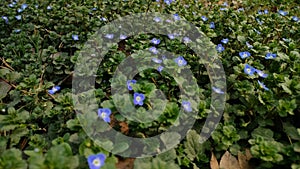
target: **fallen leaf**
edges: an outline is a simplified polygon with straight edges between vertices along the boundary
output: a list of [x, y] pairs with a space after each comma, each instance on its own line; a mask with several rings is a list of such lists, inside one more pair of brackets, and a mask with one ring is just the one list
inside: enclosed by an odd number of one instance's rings
[[238, 160], [227, 151], [226, 152], [222, 157], [220, 163], [220, 169], [240, 169], [239, 163]]
[[211, 169], [219, 169], [219, 165], [217, 159], [214, 154], [212, 151], [212, 153], [210, 163], [210, 165]]
[[121, 128], [120, 129], [123, 134], [128, 134], [129, 130], [128, 124], [124, 122], [120, 122], [119, 124]]
[[241, 169], [254, 169], [253, 165], [252, 167], [251, 164], [250, 165], [249, 161], [252, 157], [252, 156], [249, 149], [246, 149], [246, 153], [244, 155], [242, 152], [238, 152], [238, 159], [239, 165]]
[[123, 159], [119, 158], [118, 161], [117, 165], [116, 163], [116, 168], [119, 169], [133, 169], [134, 167], [134, 160], [136, 159], [132, 158], [127, 158]]

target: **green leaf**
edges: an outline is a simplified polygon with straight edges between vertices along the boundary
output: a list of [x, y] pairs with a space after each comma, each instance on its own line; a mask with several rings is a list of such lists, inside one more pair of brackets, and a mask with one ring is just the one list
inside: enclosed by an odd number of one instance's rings
[[181, 135], [179, 133], [175, 132], [170, 132], [166, 133], [166, 132], [162, 134], [161, 135], [160, 137], [166, 148], [167, 149], [173, 148], [175, 146], [180, 142]]
[[12, 149], [6, 150], [0, 157], [0, 168], [5, 169], [27, 169], [27, 165], [25, 161], [23, 160], [22, 159], [22, 154], [20, 150], [13, 148]]
[[11, 87], [9, 84], [4, 81], [0, 80], [0, 99], [1, 99], [5, 98], [8, 92], [10, 91]]
[[175, 169], [180, 169], [180, 167], [173, 161], [167, 161], [167, 162], [162, 160], [162, 159], [155, 157], [157, 158], [150, 158], [150, 161], [148, 158], [148, 160], [137, 158], [134, 163], [134, 168], [141, 169], [168, 169], [166, 168]]
[[202, 154], [204, 150], [201, 144], [200, 143], [200, 135], [194, 130], [189, 130], [187, 134], [186, 139], [188, 141], [184, 142], [185, 149], [184, 152], [186, 153], [188, 158], [192, 161], [196, 158], [201, 154]]

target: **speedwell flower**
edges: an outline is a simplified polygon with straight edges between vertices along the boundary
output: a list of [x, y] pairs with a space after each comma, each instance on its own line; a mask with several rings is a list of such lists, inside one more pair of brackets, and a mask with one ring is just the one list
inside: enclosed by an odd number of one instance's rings
[[89, 157], [87, 159], [89, 167], [91, 169], [100, 169], [105, 163], [106, 158], [105, 154], [101, 153], [94, 155], [87, 156]]
[[261, 83], [258, 79], [258, 82], [261, 88], [266, 89], [264, 90], [268, 90], [270, 89], [266, 87], [262, 81]]
[[188, 37], [183, 37], [183, 38], [184, 43], [188, 43], [191, 42], [191, 39]]
[[162, 60], [157, 58], [152, 58], [151, 60], [154, 62], [160, 64], [158, 63], [162, 63]]
[[128, 80], [127, 82], [127, 86], [128, 90], [131, 90], [129, 91], [133, 90], [131, 85], [136, 83], [137, 81], [133, 79], [134, 80]]
[[185, 66], [187, 63], [185, 59], [181, 56], [179, 56], [179, 57], [175, 59], [175, 61], [178, 65], [179, 66]]
[[201, 18], [204, 22], [208, 20], [209, 19], [205, 16], [201, 16]]
[[253, 75], [255, 73], [256, 69], [253, 67], [247, 64], [245, 64], [244, 71], [245, 73], [249, 75]]
[[160, 72], [165, 68], [162, 66], [160, 66], [156, 69]]
[[190, 112], [192, 111], [191, 104], [189, 101], [182, 101], [182, 105], [185, 111]]
[[158, 45], [160, 43], [160, 39], [154, 38], [151, 40], [151, 44], [152, 43], [156, 45]]
[[215, 26], [214, 22], [211, 22], [210, 24], [210, 28], [213, 29], [215, 28]]
[[60, 90], [60, 86], [56, 86], [52, 87], [52, 89], [48, 90], [48, 93], [52, 95], [56, 93], [56, 92]]
[[110, 122], [110, 120], [111, 110], [108, 108], [99, 108], [98, 111], [98, 116], [104, 120], [106, 122]]
[[72, 35], [72, 39], [76, 41], [79, 40], [79, 36], [74, 34]]
[[8, 24], [8, 17], [6, 16], [2, 16], [2, 19], [5, 20], [5, 23]]
[[133, 99], [134, 105], [138, 105], [142, 106], [144, 103], [143, 102], [145, 98], [144, 94], [140, 93], [134, 93], [134, 101]]
[[122, 34], [120, 34], [120, 38], [119, 36], [120, 40], [123, 40], [127, 38], [127, 36]]
[[260, 70], [257, 69], [255, 70], [257, 74], [261, 77], [265, 78], [269, 75]]
[[158, 54], [158, 51], [156, 47], [150, 47], [149, 50], [151, 52], [154, 54]]
[[161, 18], [159, 17], [154, 17], [153, 21], [154, 20], [156, 22], [160, 22], [161, 20]]
[[246, 44], [249, 49], [253, 48], [253, 46], [247, 42], [246, 43]]
[[243, 51], [245, 52], [239, 52], [239, 57], [240, 55], [241, 59], [244, 59], [251, 56], [251, 54], [247, 51]]
[[279, 10], [278, 13], [283, 16], [285, 16], [289, 13], [288, 12], [281, 10]]
[[106, 34], [104, 37], [108, 39], [113, 39], [114, 38], [114, 34]]
[[222, 39], [221, 42], [225, 44], [227, 44], [229, 40], [228, 38], [224, 38], [226, 39]]
[[220, 53], [226, 49], [221, 45], [223, 44], [218, 44], [216, 48], [216, 50]]
[[265, 59], [272, 59], [276, 58], [277, 55], [272, 53], [267, 53], [265, 57]]
[[169, 39], [174, 39], [175, 37], [175, 35], [173, 34], [168, 34]]
[[14, 17], [18, 20], [21, 20], [21, 15], [18, 15]]
[[178, 14], [174, 14], [173, 17], [175, 21], [176, 21], [180, 20], [180, 16]]
[[224, 93], [220, 88], [212, 87], [213, 91], [219, 94], [224, 94]]
[[300, 19], [296, 16], [293, 16], [292, 19], [293, 21], [298, 22], [299, 20]]

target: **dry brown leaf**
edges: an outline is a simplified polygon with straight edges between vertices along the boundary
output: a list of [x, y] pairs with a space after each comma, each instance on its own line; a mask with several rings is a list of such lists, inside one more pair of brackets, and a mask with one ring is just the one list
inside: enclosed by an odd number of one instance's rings
[[123, 134], [128, 134], [129, 130], [128, 124], [124, 122], [120, 122], [119, 124], [121, 128], [120, 129]]
[[212, 151], [212, 153], [210, 163], [210, 165], [211, 169], [219, 169], [219, 165], [217, 159], [214, 154]]
[[249, 161], [252, 157], [252, 156], [249, 149], [246, 149], [246, 153], [244, 154], [240, 152], [238, 152], [238, 159], [239, 165], [241, 169], [254, 169], [253, 165], [252, 167], [251, 164], [250, 165]]
[[132, 158], [126, 158], [124, 159], [118, 159], [118, 163], [116, 164], [116, 168], [119, 169], [133, 169], [134, 167], [134, 160], [136, 159]]
[[226, 152], [222, 157], [220, 163], [220, 169], [241, 169], [239, 165], [239, 164], [238, 160], [227, 151]]

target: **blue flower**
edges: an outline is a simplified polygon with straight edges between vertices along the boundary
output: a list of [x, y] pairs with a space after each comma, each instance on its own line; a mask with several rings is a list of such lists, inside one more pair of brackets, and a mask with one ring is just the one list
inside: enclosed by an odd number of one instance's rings
[[245, 73], [249, 75], [253, 75], [255, 73], [256, 69], [253, 67], [247, 64], [245, 64], [244, 71]]
[[288, 12], [281, 10], [279, 10], [278, 13], [283, 16], [285, 16], [289, 13]]
[[134, 80], [128, 80], [127, 82], [127, 86], [128, 90], [131, 90], [129, 91], [133, 90], [131, 85], [134, 84], [136, 84], [137, 81], [133, 79]]
[[208, 18], [204, 16], [201, 16], [201, 18], [204, 22], [208, 20]]
[[162, 66], [160, 66], [156, 69], [160, 72], [165, 68]]
[[265, 57], [265, 59], [272, 59], [276, 58], [277, 55], [272, 53], [270, 53], [268, 52]]
[[21, 30], [19, 29], [15, 29], [14, 32], [17, 33], [21, 32]]
[[296, 16], [293, 16], [292, 19], [293, 21], [298, 22], [299, 20], [300, 19]]
[[9, 7], [13, 8], [15, 6], [16, 2], [12, 2], [12, 3], [8, 5]]
[[229, 3], [225, 2], [224, 1], [223, 6], [227, 6], [226, 7], [229, 5], [227, 4]]
[[161, 20], [161, 18], [159, 17], [154, 17], [153, 21], [154, 20], [156, 22], [160, 22]]
[[221, 42], [225, 44], [227, 44], [229, 40], [228, 38], [224, 38], [226, 39], [222, 39]]
[[251, 56], [251, 54], [247, 51], [243, 51], [245, 52], [239, 52], [239, 54], [240, 58], [244, 59]]
[[106, 34], [104, 37], [108, 39], [113, 39], [114, 38], [114, 34]]
[[150, 47], [149, 50], [151, 52], [154, 54], [158, 54], [158, 51], [156, 47]]
[[111, 111], [109, 108], [99, 108], [98, 111], [98, 116], [104, 120], [104, 121], [108, 123], [109, 121], [110, 123], [110, 119]]
[[51, 10], [53, 8], [51, 6], [47, 6], [47, 10]]
[[108, 20], [104, 17], [101, 17], [100, 20], [102, 21], [106, 21]]
[[175, 35], [173, 34], [168, 34], [169, 39], [174, 39], [175, 37]]
[[291, 40], [288, 38], [282, 38], [282, 40], [286, 42], [290, 42]]
[[244, 8], [238, 8], [237, 12], [238, 11], [239, 12], [244, 11]]
[[227, 10], [227, 8], [220, 8], [221, 11], [223, 11]]
[[187, 63], [185, 59], [181, 56], [179, 56], [179, 57], [175, 59], [175, 61], [178, 65], [179, 66], [185, 66]]
[[28, 6], [29, 5], [25, 3], [21, 5], [21, 9], [25, 10]]
[[262, 33], [254, 28], [254, 30], [257, 34], [261, 34]]
[[152, 61], [159, 64], [160, 63], [162, 63], [162, 60], [157, 58], [152, 58]]
[[249, 49], [253, 48], [253, 46], [247, 42], [246, 43], [246, 44]]
[[261, 88], [262, 88], [268, 91], [270, 89], [266, 87], [262, 81], [261, 83], [258, 79], [258, 82]]
[[261, 77], [265, 78], [269, 75], [260, 70], [257, 69], [255, 70], [257, 74]]
[[138, 93], [134, 93], [134, 101], [133, 99], [134, 105], [138, 105], [142, 106], [144, 103], [143, 102], [145, 98], [144, 94]]
[[151, 40], [151, 44], [152, 43], [156, 45], [158, 45], [160, 43], [160, 39], [154, 38]]
[[265, 22], [261, 21], [257, 18], [256, 17], [256, 21], [261, 25]]
[[192, 111], [191, 104], [189, 101], [182, 101], [182, 105], [185, 111], [190, 112]]
[[91, 9], [93, 10], [91, 11], [96, 11], [98, 9], [95, 7]]
[[213, 29], [215, 28], [215, 26], [214, 22], [211, 22], [210, 24], [210, 28]]
[[216, 50], [220, 53], [226, 49], [221, 45], [223, 44], [218, 44], [216, 48]]
[[259, 16], [260, 15], [264, 14], [264, 11], [263, 13], [260, 9], [258, 12]]
[[170, 5], [172, 2], [172, 0], [164, 0], [164, 2], [168, 5]]
[[183, 38], [184, 43], [188, 43], [191, 42], [191, 39], [188, 37], [183, 37]]
[[265, 9], [264, 12], [264, 14], [268, 14], [269, 13], [267, 9]]
[[224, 93], [220, 88], [212, 87], [213, 91], [219, 94], [224, 94]]
[[99, 169], [104, 165], [106, 158], [105, 154], [101, 153], [98, 154], [94, 155], [92, 155], [88, 156], [87, 161], [88, 161], [89, 169]]
[[21, 20], [21, 15], [18, 15], [14, 17], [18, 20]]
[[60, 86], [54, 86], [52, 89], [48, 90], [48, 93], [52, 95], [56, 93], [56, 92], [60, 90]]
[[76, 41], [79, 40], [79, 36], [74, 34], [72, 35], [72, 39]]
[[173, 17], [175, 21], [176, 21], [180, 20], [180, 16], [178, 14], [174, 14]]
[[8, 17], [6, 16], [2, 16], [2, 19], [5, 20], [5, 23], [8, 24]]
[[123, 40], [127, 38], [127, 36], [122, 34], [120, 34], [120, 39]]

